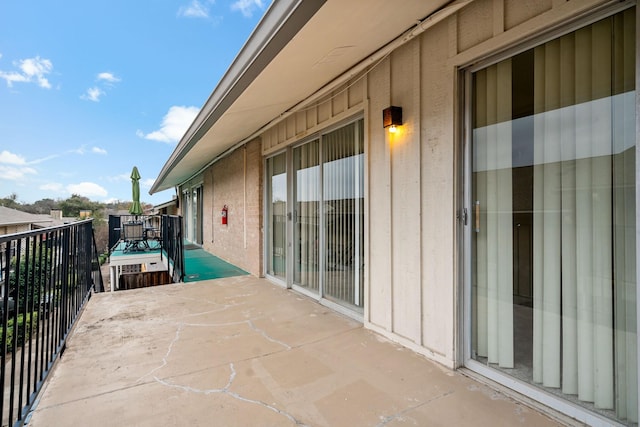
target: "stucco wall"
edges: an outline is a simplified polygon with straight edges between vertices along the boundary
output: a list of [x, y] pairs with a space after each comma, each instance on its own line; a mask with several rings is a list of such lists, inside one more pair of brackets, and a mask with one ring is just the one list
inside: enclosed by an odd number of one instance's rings
[[[254, 140], [209, 167], [203, 174], [203, 248], [213, 254], [257, 276], [261, 275], [262, 267], [262, 228], [261, 217], [262, 195], [262, 177], [263, 173], [260, 140]], [[228, 225], [221, 225], [221, 210], [225, 204], [228, 208]]]

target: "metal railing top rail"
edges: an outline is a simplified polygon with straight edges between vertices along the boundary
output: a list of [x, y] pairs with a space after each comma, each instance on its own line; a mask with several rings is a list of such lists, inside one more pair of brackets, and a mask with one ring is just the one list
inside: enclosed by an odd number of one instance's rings
[[88, 223], [93, 223], [93, 219], [85, 219], [66, 224], [37, 229], [15, 233], [7, 234], [0, 235], [0, 243], [16, 239], [17, 238], [32, 237], [41, 234], [45, 232], [50, 232], [61, 229], [67, 228]]

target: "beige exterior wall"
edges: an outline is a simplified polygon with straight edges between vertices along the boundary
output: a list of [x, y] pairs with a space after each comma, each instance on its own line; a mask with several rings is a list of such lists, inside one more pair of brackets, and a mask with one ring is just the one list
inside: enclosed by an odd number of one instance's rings
[[[207, 168], [200, 177], [203, 184], [203, 248], [216, 256], [235, 265], [256, 276], [260, 276], [262, 271], [262, 185], [263, 165], [260, 140], [254, 140]], [[228, 225], [221, 225], [221, 211], [225, 204], [228, 208]]]
[[19, 225], [14, 225], [0, 226], [0, 235], [14, 234], [17, 233], [29, 231], [31, 230], [31, 228], [30, 224], [23, 224]]
[[[477, 0], [457, 14], [429, 29], [418, 38], [396, 50], [367, 76], [368, 122], [368, 229], [366, 234], [369, 238], [367, 286], [368, 294], [365, 322], [368, 326], [450, 367], [460, 365], [457, 349], [462, 284], [458, 274], [459, 256], [457, 211], [460, 195], [459, 184], [462, 174], [458, 167], [462, 142], [459, 130], [461, 126], [458, 70], [463, 66], [508, 48], [597, 6], [603, 1], [552, 1]], [[390, 135], [382, 128], [381, 110], [390, 105], [402, 106], [404, 123], [399, 134]]]
[[300, 111], [293, 113], [261, 135], [263, 154], [267, 155], [280, 150], [293, 143], [297, 142], [306, 137], [358, 114], [362, 114], [364, 108], [366, 96], [366, 85], [364, 79], [354, 79], [326, 95], [319, 101]]
[[[511, 47], [596, 7], [605, 2], [592, 0], [477, 0], [453, 16], [429, 29], [420, 36], [399, 48], [368, 72], [337, 88], [321, 102], [291, 115], [263, 134], [263, 154], [270, 154], [313, 133], [364, 111], [366, 136], [366, 220], [365, 325], [449, 367], [461, 365], [457, 347], [463, 284], [458, 276], [459, 256], [457, 211], [459, 207], [461, 171], [458, 166], [461, 156], [459, 70], [464, 66]], [[382, 110], [391, 105], [402, 106], [404, 124], [398, 134], [390, 135], [382, 126]]]

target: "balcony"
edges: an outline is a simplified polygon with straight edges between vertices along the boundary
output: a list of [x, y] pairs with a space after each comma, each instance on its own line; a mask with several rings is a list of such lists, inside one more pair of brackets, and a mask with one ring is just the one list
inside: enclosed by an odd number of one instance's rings
[[184, 280], [184, 263], [181, 218], [177, 216], [161, 215], [145, 216], [118, 216], [110, 215], [109, 220], [109, 245], [110, 249], [109, 264], [111, 291], [122, 290], [161, 285], [180, 282]]
[[233, 277], [95, 295], [89, 302], [29, 422], [29, 427], [90, 425], [95, 426], [135, 425], [140, 426], [189, 425], [246, 426], [379, 426], [406, 423], [410, 425], [558, 425], [554, 420], [502, 394], [459, 373], [444, 368], [363, 328], [360, 324], [296, 293], [274, 285], [266, 280], [245, 275]]
[[[39, 320], [22, 327], [24, 340], [4, 340], [11, 344], [2, 351], [2, 425], [57, 426], [171, 425], [378, 426], [406, 423], [413, 425], [555, 425], [559, 422], [462, 374], [442, 367], [366, 329], [362, 325], [296, 293], [237, 270], [232, 277], [177, 283], [118, 292], [102, 292], [102, 283], [96, 261], [95, 246], [91, 247], [91, 223], [2, 237], [4, 260], [11, 255], [25, 261], [0, 265], [5, 277], [25, 277], [23, 292], [5, 280], [2, 287], [19, 302], [11, 314], [5, 301], [4, 332], [9, 329], [7, 321], [34, 312]], [[20, 295], [32, 295], [41, 288], [43, 298], [20, 299]], [[198, 274], [186, 262], [186, 272], [193, 280]], [[44, 264], [50, 273], [40, 273]], [[139, 255], [151, 255], [145, 248]], [[161, 252], [166, 259], [172, 251]]]

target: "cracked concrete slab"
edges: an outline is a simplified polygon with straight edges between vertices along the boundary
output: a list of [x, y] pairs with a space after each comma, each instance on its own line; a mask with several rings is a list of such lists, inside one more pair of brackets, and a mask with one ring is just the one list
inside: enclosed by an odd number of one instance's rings
[[363, 328], [360, 324], [294, 292], [276, 286], [263, 279], [243, 276], [230, 278], [93, 295], [68, 342], [66, 351], [53, 372], [29, 423], [31, 427], [84, 425], [105, 426], [135, 425], [140, 426], [299, 426], [500, 425], [559, 425], [556, 421], [488, 387], [458, 373], [450, 371]]

